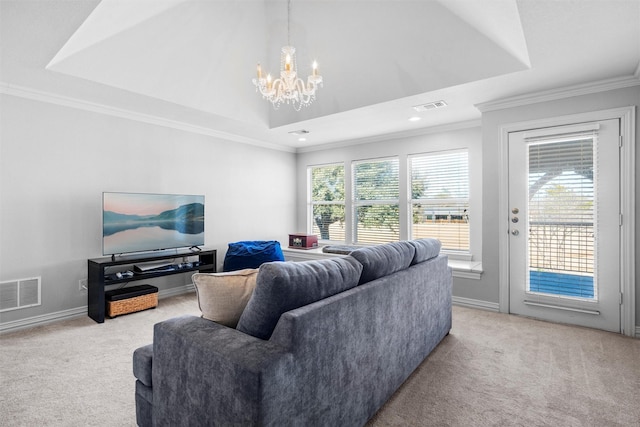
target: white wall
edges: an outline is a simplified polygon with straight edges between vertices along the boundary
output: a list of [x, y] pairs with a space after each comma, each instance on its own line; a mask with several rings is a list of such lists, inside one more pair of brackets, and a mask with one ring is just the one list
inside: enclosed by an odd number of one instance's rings
[[[404, 156], [433, 149], [470, 147], [473, 207], [482, 219], [481, 236], [471, 236], [482, 245], [475, 258], [483, 262], [484, 272], [480, 280], [457, 278], [454, 283], [454, 296], [495, 303], [499, 302], [498, 230], [498, 180], [500, 128], [504, 124], [640, 104], [640, 86], [483, 113], [482, 127], [437, 132], [424, 135], [293, 154], [244, 145], [167, 128], [4, 95], [0, 97], [0, 281], [36, 276], [43, 278], [43, 305], [39, 307], [0, 314], [0, 323], [85, 306], [87, 294], [78, 290], [78, 280], [86, 276], [86, 259], [101, 256], [101, 192], [109, 191], [155, 192], [205, 194], [207, 202], [206, 245], [219, 249], [219, 265], [228, 242], [255, 238], [274, 239], [286, 242], [288, 233], [304, 231], [306, 226], [306, 166], [310, 165], [396, 155]], [[161, 289], [189, 283], [188, 275], [177, 275], [162, 279], [157, 284]], [[636, 307], [640, 307], [639, 276], [636, 272]], [[636, 198], [640, 187], [640, 174], [636, 174]], [[636, 118], [637, 134], [640, 138], [640, 118]], [[636, 235], [636, 254], [640, 250]], [[636, 324], [640, 326], [640, 316], [636, 316]], [[636, 224], [640, 209], [636, 207]]]
[[[471, 250], [474, 261], [482, 261], [481, 228], [484, 212], [482, 200], [482, 132], [475, 122], [451, 127], [445, 127], [438, 130], [431, 129], [423, 134], [404, 138], [381, 138], [376, 142], [298, 153], [297, 176], [298, 185], [297, 194], [297, 229], [302, 232], [306, 231], [307, 217], [307, 166], [345, 162], [345, 175], [349, 176], [349, 166], [353, 160], [398, 156], [401, 165], [407, 165], [407, 155], [428, 152], [465, 148], [469, 150], [471, 241]], [[478, 280], [454, 278], [454, 295], [473, 299]], [[406, 180], [401, 180], [401, 193], [408, 189], [402, 185]], [[401, 177], [406, 171], [406, 167], [400, 169]]]
[[[17, 97], [0, 95], [0, 281], [42, 276], [42, 306], [1, 313], [0, 324], [87, 306], [87, 291], [79, 291], [78, 280], [87, 277], [87, 259], [102, 256], [102, 191], [203, 194], [206, 198], [205, 245], [218, 249], [218, 263], [221, 267], [228, 242], [249, 239], [274, 239], [286, 243], [288, 233], [295, 229], [295, 154], [246, 145], [173, 129]], [[190, 283], [190, 273], [154, 280], [161, 290]]]
[[[484, 272], [479, 289], [478, 298], [498, 303], [499, 295], [499, 253], [497, 236], [501, 228], [498, 220], [500, 149], [500, 127], [507, 124], [560, 116], [597, 111], [633, 105], [640, 106], [640, 86], [627, 88], [574, 97], [488, 112], [484, 113], [482, 118], [483, 168], [483, 203], [485, 211], [483, 226], [483, 266]], [[638, 206], [640, 202], [640, 174], [636, 174], [636, 225], [640, 216], [640, 210]], [[640, 271], [636, 271], [636, 308], [640, 308]], [[640, 137], [640, 117], [636, 117], [636, 142]], [[636, 229], [636, 257], [639, 253], [639, 237], [640, 229]], [[640, 150], [636, 149], [636, 164], [640, 166]], [[640, 316], [636, 314], [636, 325], [640, 325]], [[640, 114], [637, 107], [636, 114]]]

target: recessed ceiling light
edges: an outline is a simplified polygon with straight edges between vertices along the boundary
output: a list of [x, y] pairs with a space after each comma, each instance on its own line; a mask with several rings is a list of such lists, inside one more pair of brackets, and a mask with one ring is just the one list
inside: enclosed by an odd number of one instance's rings
[[412, 122], [415, 122], [421, 120], [421, 117], [415, 116], [413, 116], [408, 119], [408, 120]]
[[305, 142], [306, 140], [306, 138], [302, 137], [297, 140], [300, 142]]

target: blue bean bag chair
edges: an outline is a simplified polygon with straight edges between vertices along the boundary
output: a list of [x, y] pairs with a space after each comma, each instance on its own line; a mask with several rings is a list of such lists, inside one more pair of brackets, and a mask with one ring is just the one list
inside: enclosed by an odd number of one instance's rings
[[284, 257], [279, 241], [238, 241], [240, 242], [229, 243], [227, 252], [224, 260], [223, 269], [225, 272], [245, 269], [250, 268], [257, 268], [262, 264], [266, 262], [277, 261], [285, 261]]

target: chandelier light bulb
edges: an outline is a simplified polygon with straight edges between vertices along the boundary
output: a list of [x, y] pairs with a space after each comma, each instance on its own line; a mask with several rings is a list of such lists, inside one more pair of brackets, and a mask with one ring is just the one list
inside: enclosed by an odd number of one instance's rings
[[290, 72], [291, 70], [291, 55], [289, 54], [287, 54], [285, 60], [285, 71]]
[[266, 82], [266, 88], [269, 93], [272, 89], [272, 79], [271, 74], [268, 74]]

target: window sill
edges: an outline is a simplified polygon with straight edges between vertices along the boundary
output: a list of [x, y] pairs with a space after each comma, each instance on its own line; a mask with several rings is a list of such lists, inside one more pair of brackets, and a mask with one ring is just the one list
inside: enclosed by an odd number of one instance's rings
[[479, 280], [483, 272], [482, 263], [477, 261], [466, 261], [449, 259], [448, 262], [449, 267], [452, 268], [452, 272], [454, 277]]
[[286, 261], [299, 261], [329, 258], [346, 256], [340, 254], [326, 253], [322, 252], [322, 246], [316, 248], [310, 249], [301, 249], [287, 248], [283, 247], [282, 250]]
[[471, 263], [473, 256], [471, 253], [467, 252], [442, 250], [441, 253], [448, 256], [450, 260], [462, 261]]
[[[483, 272], [481, 262], [476, 261], [456, 260], [449, 258], [448, 263], [449, 267], [452, 269], [453, 277], [479, 280]], [[282, 248], [283, 253], [287, 261], [301, 261], [345, 256], [346, 255], [332, 254], [322, 252], [322, 247], [311, 249], [302, 249]]]

